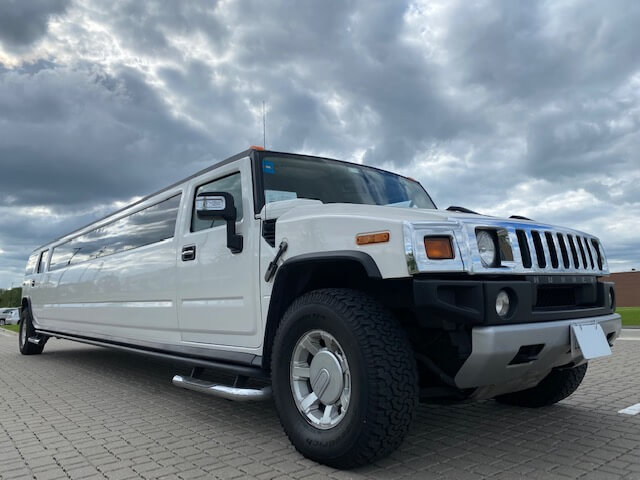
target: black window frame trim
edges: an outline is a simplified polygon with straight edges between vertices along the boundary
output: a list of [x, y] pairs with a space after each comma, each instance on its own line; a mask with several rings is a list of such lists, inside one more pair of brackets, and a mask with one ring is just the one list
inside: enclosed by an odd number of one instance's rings
[[267, 150], [253, 150], [251, 153], [252, 167], [254, 175], [254, 203], [256, 213], [260, 212], [265, 205], [264, 184], [263, 172], [261, 167], [263, 158], [270, 155], [292, 158], [313, 159], [325, 160], [343, 164], [354, 167], [360, 167], [374, 170], [388, 174], [392, 174], [416, 183], [424, 192], [434, 206], [434, 210], [438, 210], [437, 206], [430, 195], [421, 183], [411, 178], [378, 167], [350, 162], [326, 157], [315, 156], [311, 155], [297, 154]]
[[[192, 190], [192, 196], [190, 204], [190, 211], [187, 219], [188, 223], [188, 231], [184, 233], [188, 235], [195, 234], [204, 231], [226, 225], [224, 223], [204, 229], [195, 231], [192, 230], [192, 224], [193, 216], [195, 212], [195, 203], [197, 191], [200, 187], [216, 181], [224, 179], [236, 174], [240, 175], [241, 189], [242, 194], [242, 173], [239, 167], [238, 169], [225, 174], [219, 177], [216, 177], [212, 179], [199, 184], [195, 185]], [[242, 222], [246, 216], [243, 207], [243, 217], [236, 221], [237, 223]]]
[[[166, 241], [175, 239], [178, 226], [178, 220], [180, 213], [180, 208], [182, 201], [182, 196], [184, 193], [182, 190], [178, 192], [154, 203], [147, 205], [136, 210], [101, 224], [97, 225], [93, 228], [82, 232], [50, 248], [50, 253], [48, 261], [48, 267], [50, 267], [50, 263], [56, 248], [64, 245], [82, 236], [93, 232], [98, 229], [103, 228], [124, 219], [172, 199], [176, 197], [180, 197], [178, 204], [175, 223], [172, 236], [161, 240], [141, 245], [125, 250], [115, 252], [81, 261], [71, 264], [64, 265], [53, 269], [48, 268], [48, 271], [56, 271], [64, 269], [74, 265], [78, 265], [98, 259], [108, 257], [116, 254], [128, 252], [151, 245], [159, 244]], [[36, 273], [38, 265], [36, 265]]]

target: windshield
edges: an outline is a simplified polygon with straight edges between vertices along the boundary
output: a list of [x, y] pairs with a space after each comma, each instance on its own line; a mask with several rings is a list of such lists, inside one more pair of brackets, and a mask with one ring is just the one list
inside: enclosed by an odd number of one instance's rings
[[324, 203], [347, 203], [390, 206], [394, 207], [436, 209], [435, 205], [419, 183], [404, 177], [384, 171], [355, 164], [313, 157], [290, 156], [267, 154], [262, 161], [264, 183], [265, 203], [301, 198], [320, 200]]

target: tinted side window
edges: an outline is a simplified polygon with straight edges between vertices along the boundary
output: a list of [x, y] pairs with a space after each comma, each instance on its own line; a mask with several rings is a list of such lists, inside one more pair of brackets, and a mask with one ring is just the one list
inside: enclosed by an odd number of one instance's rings
[[53, 270], [92, 259], [128, 250], [161, 241], [173, 237], [181, 195], [177, 195], [166, 200], [79, 236], [62, 245], [55, 247], [52, 253], [49, 269]]
[[195, 194], [193, 201], [194, 208], [193, 209], [191, 223], [191, 232], [195, 232], [206, 229], [225, 224], [225, 221], [220, 219], [208, 220], [198, 219], [195, 209], [195, 198], [199, 194], [205, 192], [225, 192], [229, 193], [233, 196], [235, 205], [237, 212], [237, 220], [242, 219], [243, 215], [242, 200], [241, 177], [240, 173], [236, 173], [225, 177], [212, 181], [197, 188]]
[[29, 258], [25, 269], [25, 275], [29, 275], [33, 273], [38, 257], [38, 253], [36, 252], [37, 253], [32, 253]]
[[40, 256], [40, 259], [38, 264], [37, 273], [42, 273], [45, 271], [48, 254], [49, 250], [44, 250]]

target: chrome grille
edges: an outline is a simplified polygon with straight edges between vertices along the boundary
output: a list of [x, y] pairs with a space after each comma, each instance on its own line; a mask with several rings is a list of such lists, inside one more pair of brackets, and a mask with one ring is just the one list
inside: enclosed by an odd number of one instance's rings
[[[604, 251], [598, 239], [582, 232], [528, 221], [495, 219], [490, 217], [472, 216], [466, 217], [456, 216], [440, 222], [404, 222], [405, 252], [409, 272], [455, 272], [464, 271], [471, 274], [558, 275], [580, 275], [601, 276], [609, 273]], [[424, 251], [423, 240], [425, 235], [448, 235], [453, 239], [456, 256], [450, 260], [429, 260]], [[476, 231], [488, 229], [495, 231], [498, 242], [497, 246], [500, 253], [500, 265], [488, 267], [483, 264], [477, 244]]]
[[521, 265], [526, 269], [535, 265], [537, 270], [552, 272], [573, 272], [598, 273], [603, 270], [603, 260], [600, 243], [597, 239], [583, 234], [571, 233], [532, 228], [530, 229], [518, 228], [515, 235], [519, 249]]

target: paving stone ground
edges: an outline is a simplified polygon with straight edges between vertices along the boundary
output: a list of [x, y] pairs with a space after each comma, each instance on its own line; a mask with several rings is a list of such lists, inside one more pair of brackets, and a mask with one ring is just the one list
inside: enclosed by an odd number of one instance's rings
[[0, 331], [0, 473], [0, 479], [58, 479], [201, 478], [314, 479], [319, 478], [526, 479], [640, 479], [640, 417], [617, 414], [619, 410], [640, 402], [640, 340], [618, 340], [612, 357], [590, 363], [584, 383], [573, 396], [553, 407], [531, 410], [500, 405], [492, 401], [452, 406], [420, 406], [410, 434], [400, 449], [389, 457], [373, 465], [350, 471], [340, 471], [309, 461], [295, 451], [282, 431], [272, 402], [239, 404], [172, 387], [171, 378], [176, 373], [187, 373], [185, 368], [135, 355], [58, 340], [49, 341], [42, 355], [28, 357], [18, 354], [16, 334]]

